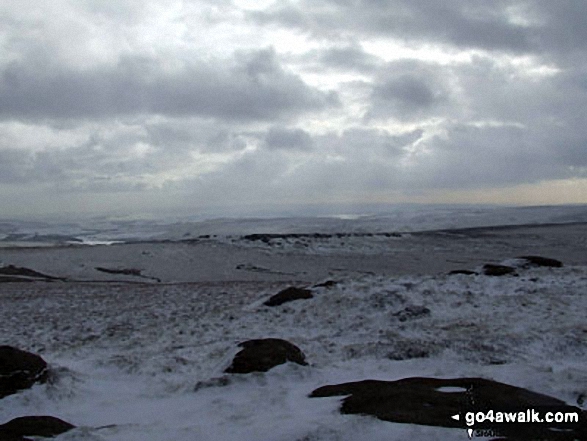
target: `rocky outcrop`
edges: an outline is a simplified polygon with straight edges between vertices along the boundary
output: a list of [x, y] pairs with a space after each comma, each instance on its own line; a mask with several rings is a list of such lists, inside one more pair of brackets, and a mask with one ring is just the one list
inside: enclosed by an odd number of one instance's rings
[[100, 267], [98, 267], [94, 268], [98, 271], [103, 272], [109, 274], [126, 275], [131, 276], [142, 277], [141, 270], [132, 268], [119, 269], [115, 269]]
[[303, 239], [321, 239], [321, 240], [337, 238], [337, 239], [355, 237], [402, 237], [402, 234], [397, 232], [382, 232], [374, 233], [348, 232], [346, 233], [282, 233], [284, 234], [276, 233], [252, 234], [245, 235], [240, 237], [242, 240], [256, 242], [262, 242], [266, 244], [270, 244], [274, 241], [280, 240]]
[[[484, 275], [493, 276], [516, 275], [516, 268], [520, 269], [526, 269], [530, 267], [546, 267], [559, 268], [563, 266], [562, 262], [555, 259], [532, 255], [528, 255], [526, 256], [520, 256], [516, 258], [522, 261], [515, 264], [515, 268], [507, 265], [491, 264], [485, 264], [482, 271]], [[459, 274], [466, 275], [477, 275], [477, 272], [465, 269], [457, 269], [459, 270], [454, 270], [447, 273], [449, 275], [455, 275]]]
[[46, 381], [48, 376], [48, 371], [46, 362], [38, 355], [9, 346], [0, 346], [0, 398], [16, 393], [20, 390], [29, 388], [36, 383], [42, 383]]
[[56, 277], [41, 273], [37, 271], [24, 267], [19, 267], [12, 265], [8, 265], [0, 268], [0, 282], [19, 282], [42, 281], [48, 281], [65, 280], [64, 278]]
[[0, 425], [0, 440], [15, 441], [24, 441], [26, 436], [51, 437], [64, 433], [76, 427], [58, 418], [47, 416], [25, 416], [16, 418], [4, 424]]
[[554, 267], [558, 268], [563, 266], [562, 262], [555, 259], [538, 256], [531, 255], [529, 256], [521, 256], [517, 258], [526, 260], [529, 265], [533, 266], [550, 267]]
[[[310, 397], [346, 396], [342, 402], [341, 413], [369, 415], [385, 421], [445, 427], [465, 428], [465, 412], [508, 410], [512, 411], [541, 408], [555, 408], [559, 411], [582, 412], [579, 408], [570, 406], [558, 399], [522, 388], [482, 378], [466, 378], [444, 379], [414, 377], [393, 381], [367, 380], [320, 387], [312, 392]], [[496, 429], [505, 436], [502, 440], [563, 440], [586, 439], [587, 431], [585, 424], [587, 414], [583, 410], [582, 424], [567, 425], [555, 423], [549, 424], [493, 424], [489, 422], [482, 424], [475, 424], [475, 429], [484, 428]], [[458, 421], [452, 417], [457, 414], [461, 415]]]
[[223, 372], [228, 373], [240, 373], [265, 372], [274, 367], [289, 361], [302, 365], [307, 365], [303, 352], [295, 345], [285, 340], [272, 338], [258, 339], [246, 341], [238, 345], [243, 348], [236, 354], [231, 365]]
[[293, 301], [303, 299], [309, 299], [313, 297], [313, 295], [311, 291], [307, 289], [294, 287], [289, 287], [276, 294], [269, 298], [264, 304], [266, 306], [270, 306], [270, 307], [282, 305], [282, 304]]
[[510, 266], [493, 264], [485, 264], [483, 267], [483, 274], [489, 276], [501, 276], [510, 274], [515, 276], [515, 268]]
[[326, 280], [326, 281], [313, 285], [313, 288], [331, 288], [335, 286], [339, 283], [338, 281], [330, 280]]
[[142, 274], [142, 270], [134, 268], [124, 268], [120, 269], [115, 268], [95, 267], [97, 271], [109, 274], [118, 275], [140, 277], [146, 279], [154, 280], [158, 282], [161, 282], [160, 278], [147, 276]]

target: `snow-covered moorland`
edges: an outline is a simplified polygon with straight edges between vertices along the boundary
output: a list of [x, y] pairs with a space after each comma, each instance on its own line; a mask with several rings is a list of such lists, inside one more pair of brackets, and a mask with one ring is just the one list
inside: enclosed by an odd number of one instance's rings
[[[587, 320], [587, 267], [523, 268], [521, 260], [504, 262], [517, 267], [518, 276], [454, 275], [357, 275], [339, 278], [334, 286], [313, 288], [314, 297], [271, 308], [262, 303], [287, 285], [286, 281], [222, 281], [206, 283], [114, 283], [42, 282], [0, 285], [0, 331], [2, 342], [41, 354], [50, 363], [53, 373], [50, 382], [0, 400], [0, 423], [21, 415], [53, 415], [79, 426], [56, 440], [190, 441], [195, 440], [273, 440], [277, 441], [467, 439], [463, 430], [390, 423], [367, 416], [339, 414], [340, 397], [311, 399], [307, 395], [322, 385], [366, 379], [393, 380], [413, 376], [448, 378], [463, 376], [486, 377], [546, 394], [584, 408], [587, 400]], [[267, 337], [283, 338], [296, 344], [305, 353], [308, 366], [285, 363], [265, 373], [224, 375], [224, 371], [243, 340]]]
[[[384, 216], [267, 219], [166, 223], [107, 222], [88, 226], [3, 223], [0, 240], [0, 345], [9, 345], [39, 354], [50, 364], [50, 381], [0, 399], [0, 424], [24, 415], [53, 415], [78, 427], [55, 438], [60, 441], [176, 441], [191, 440], [311, 441], [467, 439], [465, 430], [385, 422], [370, 416], [340, 414], [341, 397], [309, 398], [310, 393], [321, 386], [367, 379], [396, 380], [411, 377], [482, 377], [546, 394], [583, 409], [587, 407], [587, 252], [587, 208], [573, 207], [407, 210]], [[225, 374], [242, 341], [263, 338], [282, 338], [300, 347], [309, 365], [285, 363], [263, 373]], [[272, 296], [291, 285], [311, 290], [312, 297], [272, 307], [263, 304]], [[540, 255], [561, 260], [563, 267], [539, 267], [515, 256]], [[513, 272], [499, 276], [484, 275], [483, 264], [509, 264]], [[453, 270], [469, 270], [472, 274], [447, 274]]]

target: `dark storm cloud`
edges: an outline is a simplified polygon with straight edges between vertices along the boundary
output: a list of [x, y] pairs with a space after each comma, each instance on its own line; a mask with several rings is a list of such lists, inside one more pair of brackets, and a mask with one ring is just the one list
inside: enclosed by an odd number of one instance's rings
[[167, 152], [197, 151], [202, 152], [221, 152], [241, 150], [247, 146], [247, 135], [233, 129], [229, 125], [189, 119], [185, 120], [175, 118], [166, 121], [153, 123], [145, 123], [144, 128], [145, 134], [139, 139], [149, 145], [159, 147]]
[[[190, 160], [188, 149], [168, 148], [147, 143], [152, 141], [144, 130], [134, 131], [116, 130], [114, 134], [106, 133], [113, 128], [107, 127], [102, 131], [92, 132], [83, 143], [60, 148], [53, 148], [36, 151], [23, 149], [5, 148], [0, 149], [0, 182], [26, 184], [31, 183], [56, 185], [64, 189], [84, 189], [99, 185], [102, 189], [107, 185], [112, 190], [131, 187], [135, 189], [142, 188], [141, 180], [152, 174], [173, 169]], [[120, 188], [116, 187], [119, 182]]]
[[375, 118], [394, 118], [398, 120], [408, 120], [444, 114], [446, 110], [443, 106], [449, 102], [449, 90], [441, 67], [429, 63], [413, 61], [401, 61], [387, 64], [381, 76], [374, 84], [371, 96], [371, 106], [365, 115], [366, 119]]
[[[559, 157], [555, 149], [545, 148], [540, 142], [540, 135], [523, 128], [506, 126], [490, 127], [479, 127], [456, 124], [447, 128], [447, 133], [423, 139], [423, 129], [401, 135], [392, 135], [383, 131], [350, 130], [338, 136], [330, 135], [317, 139], [317, 150], [323, 150], [336, 154], [337, 160], [329, 160], [327, 155], [308, 161], [296, 169], [296, 183], [309, 194], [312, 188], [320, 188], [323, 194], [330, 194], [334, 197], [343, 194], [376, 194], [380, 192], [399, 191], [408, 194], [412, 192], [433, 189], [440, 190], [471, 189], [505, 187], [522, 183], [537, 183], [544, 180], [582, 176], [569, 168], [569, 162]], [[417, 142], [421, 147], [414, 152], [411, 148]], [[290, 185], [284, 181], [285, 188]], [[587, 176], [587, 170], [582, 175]]]
[[566, 57], [572, 57], [566, 62], [577, 62], [576, 57], [582, 52], [582, 62], [586, 62], [584, 55], [587, 51], [585, 43], [587, 39], [587, 29], [585, 17], [587, 17], [587, 2], [570, 0], [560, 0], [556, 2], [545, 0], [523, 2], [541, 22], [535, 35], [536, 45], [539, 49], [560, 60]]
[[[411, 146], [422, 138], [424, 132], [420, 129], [397, 134], [385, 130], [356, 127], [339, 133], [332, 132], [312, 137], [312, 149], [309, 154], [296, 156], [295, 167], [291, 161], [291, 150], [286, 148], [262, 149], [247, 152], [216, 170], [203, 176], [199, 179], [184, 182], [183, 187], [194, 194], [194, 198], [203, 203], [220, 200], [243, 204], [257, 200], [274, 203], [310, 201], [316, 198], [336, 198], [344, 194], [358, 195], [364, 192], [383, 190], [401, 186], [401, 168], [398, 161], [407, 153], [404, 148]], [[271, 128], [264, 138], [270, 138]]]
[[305, 131], [301, 129], [291, 129], [279, 127], [272, 127], [267, 131], [265, 138], [265, 144], [268, 149], [300, 150], [307, 150], [311, 149], [313, 145], [313, 141], [310, 135]]
[[451, 48], [503, 51], [516, 54], [529, 53], [539, 54], [572, 64], [580, 57], [585, 62], [587, 31], [585, 20], [587, 13], [587, 2], [574, 0], [497, 0], [493, 1], [477, 0], [466, 1], [452, 0], [433, 2], [426, 0], [303, 0], [297, 3], [280, 1], [264, 10], [249, 13], [250, 19], [259, 24], [271, 24], [301, 30], [321, 39], [337, 40], [351, 36], [394, 38], [411, 44], [443, 44]]
[[0, 184], [0, 194], [41, 188], [67, 199], [83, 200], [86, 192], [101, 192], [105, 202], [116, 192], [129, 191], [129, 199], [182, 205], [176, 194], [193, 195], [195, 201], [219, 205], [322, 200], [362, 201], [377, 193], [385, 201], [389, 194], [492, 187], [587, 176], [587, 45], [587, 2], [568, 0], [443, 0], [322, 0], [276, 1], [263, 11], [248, 12], [229, 0], [181, 2], [126, 0], [51, 1], [0, 4]]
[[164, 69], [164, 60], [155, 60], [132, 56], [122, 57], [117, 66], [96, 68], [88, 71], [76, 70], [62, 66], [45, 66], [40, 63], [12, 62], [1, 71], [0, 78], [0, 114], [3, 119], [24, 118], [88, 118], [143, 114], [192, 115], [237, 120], [270, 120], [323, 109], [339, 103], [335, 92], [325, 93], [309, 87], [297, 76], [284, 70], [280, 65], [273, 50], [267, 49], [254, 52], [240, 53], [228, 67], [220, 61], [214, 63], [194, 62], [172, 72]]
[[30, 152], [8, 147], [7, 149], [0, 150], [0, 183], [7, 184], [18, 184], [29, 181], [30, 179], [28, 175], [32, 168], [32, 158]]
[[439, 2], [431, 2], [427, 0], [356, 1], [304, 0], [297, 4], [280, 2], [263, 11], [257, 11], [250, 14], [251, 19], [263, 24], [274, 23], [278, 25], [301, 29], [321, 38], [334, 38], [356, 33], [364, 35], [394, 37], [404, 40], [426, 42], [445, 43], [466, 48], [476, 48], [515, 51], [525, 51], [531, 49], [537, 29], [510, 22], [507, 8], [519, 2], [502, 0], [490, 2], [475, 0], [465, 2], [454, 0]]
[[418, 165], [404, 181], [415, 188], [427, 188], [431, 187], [455, 189], [460, 188], [478, 188], [513, 185], [521, 182], [528, 183], [535, 183], [543, 180], [567, 178], [573, 175], [565, 161], [558, 157], [556, 150], [544, 149], [536, 132], [519, 127], [477, 127], [457, 124], [448, 128], [446, 135], [433, 137], [426, 142], [430, 153], [420, 158]]

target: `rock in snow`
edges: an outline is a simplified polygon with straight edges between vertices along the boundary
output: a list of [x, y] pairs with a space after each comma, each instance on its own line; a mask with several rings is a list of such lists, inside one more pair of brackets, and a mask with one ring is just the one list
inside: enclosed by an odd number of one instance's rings
[[474, 271], [465, 269], [456, 269], [458, 270], [453, 270], [449, 272], [448, 271], [448, 275], [477, 275], [478, 273]]
[[37, 271], [27, 268], [23, 267], [19, 267], [12, 265], [0, 267], [0, 282], [6, 282], [39, 281], [46, 281], [65, 280], [64, 278], [56, 277], [41, 273]]
[[0, 346], [0, 398], [16, 393], [20, 390], [29, 388], [37, 382], [42, 383], [46, 381], [48, 376], [47, 364], [41, 357], [35, 354], [9, 346]]
[[334, 280], [327, 280], [324, 282], [313, 285], [314, 288], [322, 288], [320, 287], [327, 288], [331, 288], [337, 285], [340, 282], [338, 282]]
[[511, 267], [511, 266], [491, 264], [485, 264], [483, 267], [483, 274], [490, 276], [501, 276], [509, 274], [515, 275], [515, 268]]
[[10, 441], [21, 441], [26, 440], [25, 436], [51, 437], [68, 431], [76, 427], [71, 424], [66, 422], [58, 418], [47, 416], [25, 416], [13, 419], [7, 423], [0, 425], [0, 439]]
[[[475, 428], [497, 428], [506, 438], [499, 439], [524, 440], [536, 439], [547, 440], [565, 440], [584, 439], [587, 434], [586, 420], [587, 412], [571, 406], [558, 399], [522, 388], [482, 378], [466, 378], [444, 379], [413, 377], [394, 381], [367, 380], [320, 387], [311, 393], [309, 397], [327, 397], [348, 395], [343, 401], [340, 413], [370, 415], [385, 421], [445, 427], [465, 428], [465, 412], [486, 412], [491, 409], [518, 411], [529, 409], [548, 408], [560, 411], [584, 413], [580, 417], [581, 425], [547, 424], [540, 425], [534, 424], [475, 424]], [[451, 417], [457, 414], [462, 415], [458, 421]]]
[[282, 304], [296, 300], [303, 299], [309, 299], [313, 297], [311, 290], [301, 288], [293, 287], [288, 287], [273, 296], [266, 301], [263, 305], [270, 306], [278, 306]]
[[298, 347], [287, 341], [280, 339], [268, 338], [266, 339], [258, 339], [246, 341], [238, 345], [244, 348], [235, 355], [232, 364], [223, 372], [230, 373], [238, 373], [265, 372], [274, 367], [289, 361], [302, 365], [307, 365], [304, 354]]
[[530, 264], [535, 266], [552, 267], [562, 267], [563, 263], [555, 259], [542, 257], [540, 256], [535, 256], [531, 255], [529, 256], [521, 256], [518, 258], [526, 260]]

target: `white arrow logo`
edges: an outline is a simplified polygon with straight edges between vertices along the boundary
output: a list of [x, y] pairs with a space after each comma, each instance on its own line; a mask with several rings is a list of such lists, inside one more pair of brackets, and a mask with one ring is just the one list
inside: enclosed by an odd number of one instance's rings
[[454, 414], [456, 415], [452, 415], [451, 418], [457, 421], [461, 420], [460, 419], [460, 415], [458, 414]]

